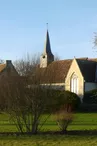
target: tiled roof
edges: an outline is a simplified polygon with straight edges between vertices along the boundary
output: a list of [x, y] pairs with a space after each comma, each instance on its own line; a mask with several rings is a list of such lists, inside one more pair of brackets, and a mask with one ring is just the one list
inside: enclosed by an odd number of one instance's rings
[[6, 68], [6, 64], [0, 64], [0, 72], [1, 72]]
[[[39, 76], [39, 79], [41, 83], [64, 83], [68, 72], [72, 62], [72, 59], [67, 59], [69, 60], [64, 60], [54, 61], [50, 64], [49, 64], [47, 68], [38, 68], [38, 72], [37, 72]], [[90, 59], [86, 58], [80, 58], [76, 59], [77, 62], [80, 70], [83, 76], [85, 81], [88, 82], [95, 82], [97, 61], [97, 58]]]
[[41, 72], [43, 72], [44, 76], [43, 75], [42, 82], [45, 83], [64, 83], [65, 82], [65, 78], [70, 67], [72, 60], [61, 60], [59, 61], [54, 61], [50, 64], [49, 64], [47, 68], [40, 68]]
[[96, 68], [97, 62], [96, 61], [97, 59], [85, 59], [87, 60], [80, 59], [76, 59], [79, 66], [81, 72], [83, 76], [85, 81], [88, 82], [95, 82], [95, 78]]

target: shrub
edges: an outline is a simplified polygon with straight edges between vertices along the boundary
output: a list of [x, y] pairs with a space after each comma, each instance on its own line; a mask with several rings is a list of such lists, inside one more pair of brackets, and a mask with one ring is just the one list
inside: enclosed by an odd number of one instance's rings
[[59, 100], [60, 106], [59, 105], [60, 109], [56, 111], [55, 118], [57, 123], [59, 127], [62, 132], [62, 133], [66, 133], [68, 125], [72, 122], [73, 118], [73, 110], [80, 104], [80, 100], [78, 96], [76, 94], [69, 91], [61, 91]]
[[84, 113], [89, 112], [87, 113], [91, 112], [89, 113], [94, 112], [92, 113], [96, 112], [97, 114], [97, 104], [94, 104], [82, 103], [79, 107], [77, 111], [78, 112], [82, 112]]
[[97, 89], [92, 90], [87, 92], [85, 92], [83, 100], [84, 103], [91, 104], [97, 104]]
[[73, 118], [73, 113], [70, 111], [68, 111], [64, 108], [61, 109], [57, 112], [56, 113], [55, 118], [57, 123], [59, 127], [62, 132], [62, 133], [66, 133], [67, 132], [67, 128], [70, 123], [72, 122]]
[[71, 107], [72, 109], [72, 110], [77, 108], [81, 102], [80, 103], [80, 98], [78, 97], [79, 96], [74, 93], [69, 91], [61, 91], [60, 98], [60, 100], [61, 104], [65, 104], [66, 107], [66, 105]]

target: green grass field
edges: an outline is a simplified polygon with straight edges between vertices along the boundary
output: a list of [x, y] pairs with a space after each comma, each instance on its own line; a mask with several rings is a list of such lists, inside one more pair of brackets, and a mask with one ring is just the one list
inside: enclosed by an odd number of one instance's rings
[[66, 135], [67, 136], [59, 135], [38, 135], [34, 136], [30, 136], [32, 137], [25, 136], [21, 136], [17, 137], [13, 136], [12, 138], [12, 136], [4, 137], [0, 137], [0, 146], [97, 146], [97, 136], [72, 136], [68, 135], [70, 136]]
[[[74, 113], [74, 118], [73, 122], [69, 125], [68, 130], [92, 130], [90, 129], [95, 130], [97, 129], [97, 114], [95, 113], [76, 113], [75, 115]], [[16, 132], [17, 130], [15, 126], [9, 118], [8, 115], [3, 113], [4, 114], [0, 114], [0, 132]], [[56, 123], [55, 119], [53, 115], [51, 115], [48, 120], [47, 120], [45, 124], [41, 129], [43, 132], [43, 130], [45, 131], [49, 130], [54, 131], [59, 130], [59, 129]]]
[[[12, 136], [10, 135], [6, 136], [0, 135], [0, 146], [97, 146], [97, 135], [94, 134], [94, 135], [87, 132], [86, 134], [75, 135], [71, 134], [71, 135], [49, 134], [41, 135], [43, 134], [38, 135], [28, 136], [18, 136], [14, 135]], [[76, 113], [74, 116], [74, 121], [69, 125], [68, 130], [68, 131], [79, 130], [97, 130], [97, 114], [95, 113]], [[15, 126], [16, 125], [11, 125], [12, 123], [9, 118], [7, 114], [0, 114], [0, 132], [14, 132], [17, 130]], [[54, 115], [50, 116], [50, 117], [42, 128], [41, 131], [58, 131], [59, 129], [54, 119]]]
[[[92, 130], [90, 129], [95, 130], [97, 129], [97, 114], [95, 113], [76, 113], [75, 115], [74, 113], [74, 118], [73, 122], [69, 125], [68, 130]], [[43, 127], [42, 128], [42, 129], [47, 130], [52, 130], [50, 129], [55, 130], [59, 130], [59, 129], [55, 121], [54, 116], [51, 116], [47, 121]]]

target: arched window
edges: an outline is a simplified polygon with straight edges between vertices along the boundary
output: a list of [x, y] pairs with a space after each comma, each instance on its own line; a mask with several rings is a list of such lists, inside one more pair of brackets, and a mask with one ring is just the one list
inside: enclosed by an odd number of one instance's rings
[[71, 77], [71, 82], [70, 80], [71, 84], [70, 82], [71, 89], [71, 92], [73, 92], [77, 94], [78, 94], [78, 78], [76, 74], [74, 73]]

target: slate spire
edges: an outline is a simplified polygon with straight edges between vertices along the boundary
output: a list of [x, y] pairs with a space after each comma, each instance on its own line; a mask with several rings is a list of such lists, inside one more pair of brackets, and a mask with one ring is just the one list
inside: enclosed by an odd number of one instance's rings
[[51, 49], [50, 41], [48, 29], [47, 28], [46, 38], [44, 50], [43, 54], [45, 55], [46, 54], [51, 55], [52, 54]]
[[54, 56], [51, 51], [51, 48], [49, 35], [48, 28], [46, 34], [46, 39], [45, 43], [44, 50], [40, 58], [40, 67], [42, 68], [47, 67], [53, 60], [54, 62]]

